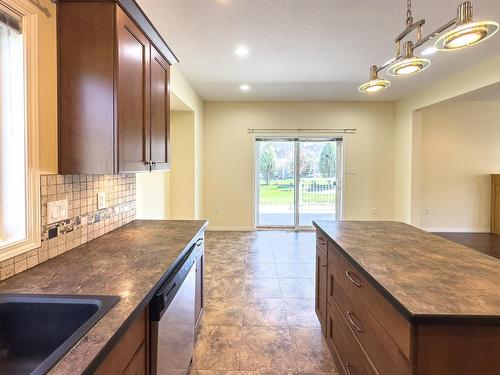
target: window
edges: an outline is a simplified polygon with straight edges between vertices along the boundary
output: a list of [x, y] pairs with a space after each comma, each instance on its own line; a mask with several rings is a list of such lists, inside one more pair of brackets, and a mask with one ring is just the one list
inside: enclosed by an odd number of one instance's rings
[[39, 196], [39, 179], [37, 161], [36, 116], [37, 107], [35, 98], [36, 86], [29, 81], [35, 78], [34, 70], [30, 69], [35, 62], [37, 56], [29, 51], [33, 46], [32, 40], [25, 35], [28, 28], [34, 24], [32, 17], [36, 16], [36, 12], [21, 4], [21, 0], [1, 0], [0, 5], [0, 261], [15, 256], [39, 246], [40, 242]]

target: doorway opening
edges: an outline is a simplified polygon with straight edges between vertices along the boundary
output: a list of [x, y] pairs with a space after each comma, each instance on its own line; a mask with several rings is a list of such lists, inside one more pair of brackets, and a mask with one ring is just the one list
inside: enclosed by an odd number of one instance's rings
[[341, 213], [341, 189], [342, 185], [341, 176], [342, 138], [294, 138], [258, 137], [256, 141], [256, 168], [255, 172], [256, 190], [256, 227], [261, 228], [279, 227], [290, 228], [311, 228], [313, 220], [339, 220]]

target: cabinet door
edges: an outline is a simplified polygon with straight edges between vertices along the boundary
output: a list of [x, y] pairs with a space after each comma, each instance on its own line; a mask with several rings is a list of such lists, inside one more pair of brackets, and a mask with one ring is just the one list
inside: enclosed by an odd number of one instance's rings
[[135, 24], [121, 9], [117, 6], [117, 65], [116, 69], [117, 78], [116, 99], [117, 103], [118, 163], [118, 172], [128, 172], [149, 170], [150, 142], [150, 116], [149, 112], [150, 90], [150, 44], [148, 40]]
[[201, 242], [199, 251], [196, 262], [196, 284], [195, 307], [195, 324], [196, 322], [195, 330], [197, 331], [201, 321], [204, 305], [204, 260], [205, 262], [204, 253], [203, 242]]
[[122, 374], [123, 375], [146, 375], [146, 356], [145, 343], [142, 344], [131, 360]]
[[144, 309], [140, 314], [131, 324], [122, 335], [111, 350], [103, 360], [93, 375], [98, 375], [121, 374], [128, 368], [137, 370], [126, 374], [141, 374], [145, 372], [138, 371], [141, 367], [146, 368], [145, 354], [143, 355], [141, 351], [147, 338], [146, 334], [147, 326], [146, 320], [148, 315]]
[[158, 52], [153, 45], [151, 48], [151, 134], [151, 160], [153, 163], [152, 169], [169, 169], [169, 138], [170, 122], [169, 124], [170, 112], [169, 79], [169, 66], [167, 62]]
[[320, 248], [316, 246], [316, 266], [315, 289], [315, 305], [316, 313], [320, 322], [323, 333], [324, 335], [326, 332], [326, 324], [327, 302], [327, 267], [328, 265], [326, 256]]

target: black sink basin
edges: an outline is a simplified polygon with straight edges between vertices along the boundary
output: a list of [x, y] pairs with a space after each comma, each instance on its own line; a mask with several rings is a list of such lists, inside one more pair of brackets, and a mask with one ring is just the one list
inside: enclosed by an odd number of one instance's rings
[[10, 294], [8, 295], [0, 295], [0, 374], [30, 374], [37, 375], [47, 373], [116, 303], [119, 298], [112, 296], [75, 296]]

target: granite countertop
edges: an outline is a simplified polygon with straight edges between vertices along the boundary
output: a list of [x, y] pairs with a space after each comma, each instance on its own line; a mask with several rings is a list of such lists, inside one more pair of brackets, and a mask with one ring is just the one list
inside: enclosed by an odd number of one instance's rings
[[313, 224], [323, 232], [345, 252], [365, 275], [369, 275], [379, 289], [387, 295], [409, 318], [422, 319], [429, 318], [500, 317], [500, 260], [408, 225], [396, 222], [334, 222], [318, 221]]
[[137, 220], [72, 250], [0, 283], [0, 293], [103, 295], [112, 295], [119, 296], [120, 300], [104, 317], [48, 374], [81, 374], [126, 321], [146, 304], [153, 290], [160, 286], [162, 278], [180, 256], [183, 251], [207, 225], [207, 221], [141, 221]]

